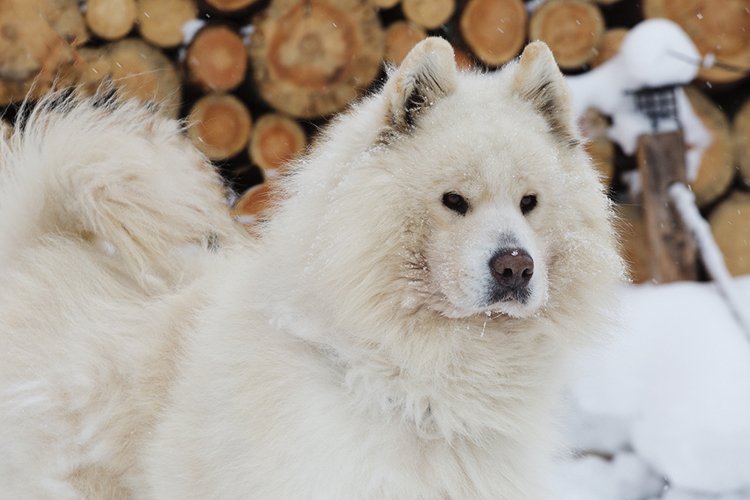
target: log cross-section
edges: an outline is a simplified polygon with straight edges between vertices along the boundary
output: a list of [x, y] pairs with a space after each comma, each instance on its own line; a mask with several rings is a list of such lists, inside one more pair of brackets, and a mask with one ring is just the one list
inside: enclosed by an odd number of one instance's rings
[[220, 25], [210, 25], [199, 31], [191, 43], [187, 52], [186, 63], [190, 79], [204, 90], [222, 92], [231, 90], [238, 86], [244, 79], [247, 67], [247, 53], [242, 38], [238, 33], [226, 26]]
[[459, 23], [461, 34], [469, 47], [479, 60], [490, 66], [498, 66], [508, 61], [517, 55], [521, 49], [526, 39], [527, 14], [523, 3], [519, 0], [469, 0], [462, 12]]
[[668, 190], [674, 182], [686, 182], [685, 159], [685, 147], [681, 131], [642, 135], [639, 139], [637, 154], [638, 163], [643, 185], [642, 201], [644, 210], [644, 219], [651, 258], [652, 275], [655, 281], [662, 283], [685, 280], [695, 280], [697, 276], [697, 249], [696, 244], [689, 230], [684, 225], [671, 202]]

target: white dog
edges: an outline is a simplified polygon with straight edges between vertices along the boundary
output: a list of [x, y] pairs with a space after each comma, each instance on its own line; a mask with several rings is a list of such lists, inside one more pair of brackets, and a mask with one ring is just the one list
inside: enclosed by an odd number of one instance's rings
[[284, 184], [285, 196], [257, 242], [240, 235], [226, 214], [217, 175], [184, 140], [176, 125], [128, 102], [48, 98], [2, 148], [0, 212], [0, 498], [311, 499], [472, 499], [517, 500], [542, 498], [555, 443], [551, 416], [563, 361], [571, 346], [605, 329], [621, 269], [610, 221], [609, 203], [577, 139], [563, 80], [548, 49], [540, 42], [529, 45], [519, 61], [494, 74], [458, 73], [449, 43], [432, 37], [417, 45], [381, 91], [338, 118]]

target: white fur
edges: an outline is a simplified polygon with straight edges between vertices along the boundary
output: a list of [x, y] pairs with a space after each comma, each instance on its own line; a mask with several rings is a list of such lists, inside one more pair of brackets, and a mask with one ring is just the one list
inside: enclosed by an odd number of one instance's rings
[[[416, 47], [384, 89], [336, 120], [284, 184], [287, 193], [257, 242], [241, 241], [229, 226], [213, 174], [182, 141], [174, 124], [150, 117], [159, 134], [141, 132], [148, 121], [131, 105], [100, 110], [77, 100], [60, 112], [45, 110], [3, 150], [2, 257], [0, 284], [0, 497], [9, 498], [499, 499], [542, 499], [555, 442], [552, 416], [562, 361], [570, 347], [606, 328], [612, 290], [622, 273], [610, 223], [608, 202], [581, 148], [563, 141], [549, 118], [570, 122], [564, 96], [542, 110], [532, 97], [537, 80], [550, 79], [554, 91], [562, 80], [557, 70], [538, 70], [550, 61], [547, 49], [534, 43], [520, 61], [495, 74], [456, 74], [446, 42], [430, 38]], [[491, 280], [486, 261], [511, 236], [536, 261], [531, 298], [525, 303], [485, 303]], [[453, 189], [469, 198], [472, 208], [463, 217], [442, 206], [442, 194]], [[208, 232], [217, 236], [222, 250], [169, 251], [204, 238]], [[537, 193], [540, 205], [524, 217], [517, 208], [521, 196]], [[414, 88], [431, 97], [413, 109], [404, 109]], [[110, 242], [116, 251], [102, 251], [98, 238]]]

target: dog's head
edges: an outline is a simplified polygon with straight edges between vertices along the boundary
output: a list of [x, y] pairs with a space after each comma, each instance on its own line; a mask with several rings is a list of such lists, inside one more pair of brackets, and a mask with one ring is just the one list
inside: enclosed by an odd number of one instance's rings
[[[497, 313], [518, 317], [534, 315], [546, 302], [552, 288], [559, 288], [576, 273], [595, 272], [589, 265], [594, 248], [585, 248], [590, 239], [601, 238], [612, 245], [606, 224], [607, 204], [595, 174], [580, 145], [569, 104], [566, 84], [547, 46], [540, 42], [529, 44], [519, 60], [495, 74], [457, 73], [451, 45], [434, 37], [417, 45], [390, 78], [383, 91], [386, 115], [375, 160], [383, 168], [389, 170], [400, 199], [391, 201], [405, 220], [405, 238], [401, 253], [407, 305], [424, 306], [452, 318]], [[581, 251], [574, 270], [569, 253], [577, 248]]]

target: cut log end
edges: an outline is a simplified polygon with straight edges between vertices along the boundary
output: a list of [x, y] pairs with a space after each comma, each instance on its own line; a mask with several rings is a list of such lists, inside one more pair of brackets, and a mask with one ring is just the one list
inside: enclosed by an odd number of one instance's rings
[[598, 7], [584, 0], [549, 0], [536, 10], [532, 16], [530, 24], [530, 39], [545, 41], [552, 51], [559, 66], [564, 69], [576, 69], [588, 63], [595, 57], [603, 35], [605, 27], [604, 19]]
[[729, 272], [733, 275], [737, 276], [750, 273], [750, 194], [737, 192], [719, 204], [712, 212], [709, 217], [709, 221], [714, 238], [722, 253]]
[[400, 64], [412, 48], [420, 41], [427, 37], [427, 32], [421, 27], [415, 24], [405, 21], [397, 21], [390, 25], [385, 32], [385, 59], [390, 62], [396, 64]]
[[469, 0], [462, 13], [459, 23], [461, 34], [469, 47], [479, 60], [490, 66], [498, 66], [510, 60], [518, 54], [526, 39], [527, 13], [522, 0]]
[[259, 236], [257, 228], [260, 223], [268, 219], [273, 208], [280, 197], [278, 189], [274, 181], [266, 180], [266, 181], [250, 188], [242, 194], [232, 207], [231, 212], [231, 216], [243, 225], [248, 232], [255, 236]]
[[[702, 55], [712, 54], [719, 61], [736, 66], [746, 68], [750, 67], [750, 16], [747, 0], [724, 0], [720, 2], [705, 2], [678, 0], [643, 0], [644, 15], [649, 18], [660, 17], [668, 18], [679, 24], [692, 40]], [[700, 69], [699, 78], [715, 83], [727, 83], [736, 81], [745, 77], [745, 73], [715, 67]]]
[[750, 100], [747, 100], [735, 116], [733, 123], [733, 145], [742, 180], [746, 185], [750, 186]]
[[624, 28], [616, 28], [605, 31], [603, 35], [599, 46], [596, 50], [596, 54], [591, 63], [591, 67], [596, 67], [606, 62], [619, 53], [622, 42], [628, 33], [628, 29]]
[[436, 29], [449, 20], [455, 10], [455, 0], [402, 0], [402, 9], [406, 18], [418, 25], [422, 26], [427, 29]]
[[252, 120], [249, 112], [243, 103], [234, 96], [226, 94], [211, 94], [203, 97], [194, 104], [188, 116], [188, 135], [196, 146], [200, 150], [211, 160], [223, 160], [234, 156], [241, 152], [246, 145], [252, 129]]
[[249, 153], [251, 160], [263, 170], [268, 177], [282, 172], [286, 164], [301, 154], [305, 149], [307, 142], [306, 134], [302, 128], [296, 121], [279, 114], [265, 114], [255, 123], [250, 143]]
[[87, 24], [93, 33], [102, 38], [108, 40], [116, 40], [122, 38], [132, 30], [136, 20], [137, 12], [135, 0], [88, 0], [85, 15], [85, 19]]
[[227, 13], [234, 13], [248, 8], [259, 0], [205, 0], [206, 4], [217, 11]]
[[250, 51], [254, 78], [261, 96], [276, 109], [296, 117], [311, 118], [325, 116], [340, 110], [357, 97], [359, 91], [370, 84], [380, 71], [383, 56], [384, 36], [374, 8], [367, 0], [312, 0], [305, 2], [286, 0], [275, 0], [254, 22], [256, 29], [251, 39]]
[[215, 91], [222, 92], [234, 89], [244, 80], [247, 68], [247, 55], [245, 46], [239, 34], [226, 26], [208, 26], [200, 31], [193, 40], [187, 52], [186, 64], [191, 80], [197, 84], [206, 91]]
[[372, 0], [373, 5], [380, 9], [387, 9], [395, 7], [399, 2], [401, 0]]
[[138, 7], [138, 15], [137, 20], [140, 33], [145, 40], [159, 47], [170, 48], [180, 45], [183, 38], [182, 27], [188, 21], [196, 18], [198, 11], [195, 0], [140, 0]]

